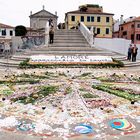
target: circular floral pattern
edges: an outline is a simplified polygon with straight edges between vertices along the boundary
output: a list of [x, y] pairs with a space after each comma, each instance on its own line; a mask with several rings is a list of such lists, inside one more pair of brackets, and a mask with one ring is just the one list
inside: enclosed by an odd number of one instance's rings
[[113, 119], [115, 120], [111, 120], [109, 123], [112, 128], [120, 130], [127, 131], [134, 129], [134, 125], [125, 119]]
[[79, 133], [81, 134], [85, 134], [92, 133], [93, 132], [93, 128], [91, 126], [83, 124], [79, 124], [81, 125], [76, 126], [74, 130]]
[[23, 131], [28, 131], [35, 128], [33, 124], [28, 123], [24, 122], [20, 122], [18, 126], [17, 127], [18, 130]]

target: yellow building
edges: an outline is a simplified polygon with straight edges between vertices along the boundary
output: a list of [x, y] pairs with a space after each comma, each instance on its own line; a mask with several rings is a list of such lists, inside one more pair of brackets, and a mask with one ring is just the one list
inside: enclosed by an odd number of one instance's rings
[[65, 16], [65, 25], [67, 29], [71, 29], [76, 28], [76, 27], [78, 24], [78, 22], [84, 22], [85, 25], [90, 29], [91, 26], [93, 26], [97, 35], [96, 37], [105, 37], [112, 38], [112, 34], [113, 16], [115, 14], [109, 13], [107, 13], [103, 12], [103, 8], [101, 6], [97, 5], [90, 4], [86, 4], [86, 5], [79, 6], [79, 9], [75, 11], [71, 11], [66, 13]]

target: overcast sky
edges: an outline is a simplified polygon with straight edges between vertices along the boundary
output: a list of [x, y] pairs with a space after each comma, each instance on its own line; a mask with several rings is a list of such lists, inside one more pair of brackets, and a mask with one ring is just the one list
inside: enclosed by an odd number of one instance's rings
[[115, 14], [114, 18], [117, 19], [119, 19], [120, 15], [124, 15], [124, 18], [127, 18], [131, 16], [140, 16], [140, 0], [0, 0], [0, 23], [9, 24], [7, 25], [15, 26], [19, 25], [30, 26], [29, 24], [30, 22], [29, 18], [30, 12], [31, 10], [34, 14], [35, 13], [41, 10], [42, 10], [42, 6], [44, 5], [46, 10], [54, 14], [56, 10], [58, 14], [58, 22], [63, 22], [64, 20], [65, 13], [69, 11], [77, 10], [79, 5], [86, 4], [98, 4], [103, 7], [104, 12], [107, 12]]

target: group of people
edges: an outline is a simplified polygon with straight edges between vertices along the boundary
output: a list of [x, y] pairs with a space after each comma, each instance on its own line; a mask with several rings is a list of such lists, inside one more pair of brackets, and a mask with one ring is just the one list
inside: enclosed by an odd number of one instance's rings
[[53, 20], [51, 19], [49, 19], [49, 38], [50, 42], [48, 43], [53, 44], [54, 36], [54, 29]]
[[128, 58], [127, 58], [130, 62], [132, 59], [132, 62], [136, 62], [136, 58], [138, 49], [135, 43], [133, 46], [131, 43], [128, 49]]

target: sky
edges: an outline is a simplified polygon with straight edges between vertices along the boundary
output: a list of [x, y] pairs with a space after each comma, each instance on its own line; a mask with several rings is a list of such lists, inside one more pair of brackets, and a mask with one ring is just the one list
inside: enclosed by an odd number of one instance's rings
[[55, 11], [57, 11], [58, 19], [58, 23], [60, 22], [64, 22], [65, 13], [70, 11], [77, 10], [79, 6], [79, 5], [88, 4], [98, 4], [101, 6], [103, 6], [103, 10], [104, 12], [113, 13], [114, 15], [114, 19], [116, 19], [116, 20], [120, 18], [120, 15], [124, 15], [124, 19], [129, 17], [132, 16], [140, 16], [140, 0], [0, 0], [0, 23], [1, 23], [13, 26], [22, 25], [29, 27], [30, 25], [30, 21], [29, 17], [30, 15], [30, 11], [34, 12], [33, 13], [33, 14], [41, 10], [42, 10], [43, 5], [45, 6], [45, 10], [46, 10], [54, 14], [55, 14]]

